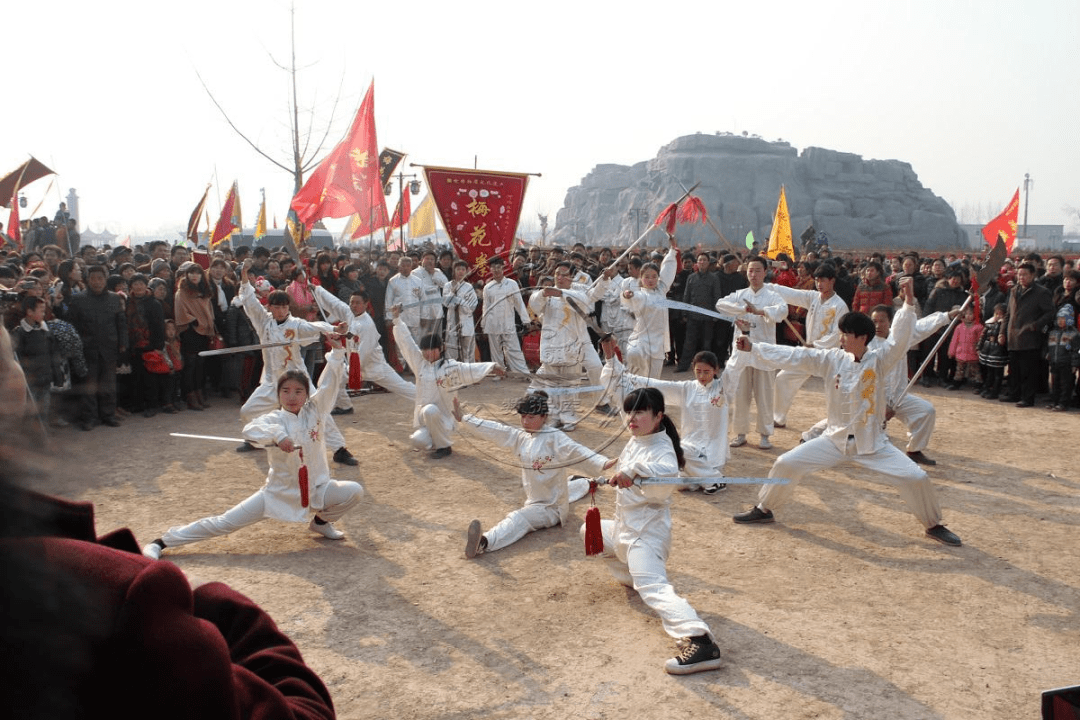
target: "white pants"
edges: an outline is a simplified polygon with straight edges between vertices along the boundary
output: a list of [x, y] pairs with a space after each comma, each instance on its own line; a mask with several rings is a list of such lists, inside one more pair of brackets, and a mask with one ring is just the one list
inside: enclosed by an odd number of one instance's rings
[[[267, 413], [280, 408], [280, 403], [277, 397], [277, 390], [275, 385], [262, 383], [255, 389], [241, 408], [241, 418], [245, 425], [255, 419]], [[328, 414], [324, 419], [324, 428], [327, 448], [332, 452], [345, 447], [345, 441], [333, 418]], [[314, 388], [309, 385], [309, 396], [314, 393]]]
[[[414, 384], [401, 378], [387, 363], [382, 366], [376, 366], [370, 369], [363, 368], [363, 379], [377, 384], [390, 391], [407, 398], [411, 401], [415, 401], [416, 391]], [[334, 407], [341, 408], [349, 408], [353, 407], [346, 385], [342, 384]]]
[[664, 359], [663, 355], [656, 357], [649, 355], [642, 346], [632, 343], [627, 348], [624, 355], [627, 369], [630, 373], [643, 377], [658, 379], [662, 370]]
[[488, 334], [488, 338], [491, 360], [503, 366], [506, 370], [520, 373], [526, 375], [531, 374], [524, 358], [516, 333], [504, 333], [502, 334]]
[[454, 428], [454, 423], [453, 419], [444, 415], [436, 404], [427, 404], [420, 410], [420, 421], [421, 427], [413, 432], [410, 437], [414, 447], [420, 450], [429, 450], [450, 447], [452, 443], [451, 438]]
[[[183, 526], [177, 526], [169, 529], [161, 538], [166, 547], [174, 547], [229, 534], [265, 519], [264, 510], [264, 494], [258, 491], [221, 515], [208, 517]], [[315, 510], [319, 518], [327, 522], [333, 522], [339, 519], [349, 510], [357, 504], [364, 493], [363, 486], [355, 482], [330, 480], [324, 494], [325, 508]]]
[[533, 504], [514, 511], [484, 534], [487, 539], [487, 550], [492, 551], [505, 547], [519, 540], [529, 533], [561, 524], [557, 508], [541, 504]]
[[749, 430], [749, 408], [752, 398], [757, 407], [756, 430], [760, 435], [769, 436], [774, 433], [773, 416], [773, 402], [775, 379], [774, 371], [745, 367], [741, 371], [736, 398], [733, 423], [733, 429], [736, 435], [746, 435]]
[[871, 454], [856, 454], [854, 440], [848, 440], [845, 452], [840, 452], [829, 438], [819, 437], [795, 447], [778, 458], [769, 473], [769, 478], [785, 478], [791, 481], [787, 484], [764, 485], [759, 493], [759, 507], [768, 510], [778, 509], [791, 499], [795, 488], [804, 477], [818, 470], [831, 468], [846, 460], [883, 474], [897, 485], [899, 493], [909, 509], [927, 529], [941, 523], [941, 512], [933, 487], [926, 473], [900, 450], [890, 443]]
[[476, 348], [474, 335], [467, 335], [461, 336], [452, 331], [447, 334], [445, 343], [447, 357], [463, 362], [470, 363], [476, 362], [475, 353]]
[[[642, 538], [633, 542], [627, 550], [627, 562], [623, 563], [615, 555], [614, 520], [601, 520], [604, 548], [603, 557], [612, 576], [619, 582], [636, 590], [643, 602], [660, 616], [664, 629], [673, 638], [684, 638], [711, 634], [707, 625], [685, 599], [676, 594], [666, 575], [666, 552], [661, 548], [653, 548]], [[580, 528], [580, 535], [584, 540], [585, 524]]]
[[[599, 386], [603, 366], [595, 349], [589, 344], [585, 351], [581, 364], [567, 365], [550, 365], [545, 363], [537, 370], [536, 377], [550, 381], [543, 384], [533, 383], [533, 389], [544, 389], [544, 384], [561, 388], [572, 388], [580, 385], [583, 366], [590, 386]], [[549, 415], [552, 421], [559, 420], [570, 425], [579, 422], [583, 413], [598, 403], [601, 393], [558, 393], [549, 398]]]
[[798, 391], [810, 376], [811, 374], [787, 370], [782, 370], [775, 377], [775, 385], [773, 411], [774, 424], [786, 424], [787, 414]]
[[904, 424], [908, 429], [908, 440], [906, 452], [916, 452], [924, 450], [928, 445], [936, 423], [936, 410], [931, 402], [911, 394], [906, 394], [895, 408], [895, 418]]

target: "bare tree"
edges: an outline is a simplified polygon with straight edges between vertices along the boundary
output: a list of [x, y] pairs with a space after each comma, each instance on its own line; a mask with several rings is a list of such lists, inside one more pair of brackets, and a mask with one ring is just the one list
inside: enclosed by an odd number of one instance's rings
[[200, 82], [213, 103], [233, 130], [259, 154], [276, 166], [293, 175], [294, 181], [294, 194], [303, 187], [304, 174], [317, 164], [330, 132], [341, 94], [341, 88], [344, 78], [339, 83], [338, 93], [334, 100], [329, 121], [314, 147], [312, 145], [314, 113], [308, 113], [308, 124], [301, 138], [297, 83], [297, 71], [295, 45], [295, 8], [290, 6], [290, 65], [283, 65], [268, 53], [271, 61], [280, 69], [289, 74], [291, 94], [289, 105], [289, 129], [292, 148], [291, 159], [287, 161], [278, 160], [265, 151], [234, 123], [232, 119], [215, 97], [200, 74], [196, 71]]

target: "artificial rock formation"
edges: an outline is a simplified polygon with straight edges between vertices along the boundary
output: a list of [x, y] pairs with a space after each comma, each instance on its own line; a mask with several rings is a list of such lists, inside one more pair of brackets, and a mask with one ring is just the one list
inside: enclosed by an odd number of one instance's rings
[[[654, 159], [631, 166], [605, 164], [596, 166], [578, 185], [568, 190], [563, 208], [558, 211], [554, 241], [565, 246], [579, 240], [591, 245], [627, 245], [636, 237], [637, 226], [643, 233], [660, 211], [696, 182], [701, 183], [693, 193], [702, 200], [713, 222], [735, 246], [743, 248], [747, 231], [763, 242], [769, 235], [781, 185], [785, 186], [795, 244], [799, 246], [799, 236], [811, 223], [818, 232], [825, 231], [832, 249], [935, 249], [965, 247], [966, 239], [949, 204], [922, 185], [909, 164], [896, 160], [864, 160], [860, 155], [810, 147], [800, 153], [788, 143], [728, 134], [681, 136], [662, 148]], [[721, 245], [714, 231], [703, 224], [681, 225], [676, 233], [683, 248], [699, 243], [709, 246]], [[652, 232], [646, 244], [655, 246], [664, 240], [661, 231]], [[644, 209], [638, 225], [631, 209]]]

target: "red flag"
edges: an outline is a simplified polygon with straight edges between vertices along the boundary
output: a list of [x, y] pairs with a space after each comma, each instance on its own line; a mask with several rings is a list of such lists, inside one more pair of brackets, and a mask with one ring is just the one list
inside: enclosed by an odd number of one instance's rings
[[1007, 252], [1011, 254], [1017, 235], [1019, 196], [1019, 187], [1009, 204], [1002, 213], [981, 229], [987, 244], [992, 248], [996, 245], [997, 239], [1000, 233], [1004, 238]]
[[528, 174], [431, 167], [424, 167], [424, 173], [437, 210], [450, 237], [455, 253], [475, 268], [480, 279], [488, 275], [488, 260], [497, 255], [505, 257], [510, 252], [516, 231], [528, 182]]
[[18, 208], [18, 199], [17, 195], [13, 195], [11, 201], [9, 218], [8, 223], [8, 233], [21, 253], [23, 249], [23, 243]]
[[210, 247], [213, 248], [229, 237], [234, 230], [238, 229], [237, 220], [235, 209], [236, 205], [237, 188], [237, 184], [235, 181], [228, 194], [210, 241]]
[[299, 220], [306, 226], [323, 217], [338, 218], [358, 214], [361, 222], [356, 234], [367, 234], [387, 225], [388, 221], [379, 173], [379, 157], [373, 108], [374, 86], [373, 80], [346, 138], [323, 160], [291, 202]]

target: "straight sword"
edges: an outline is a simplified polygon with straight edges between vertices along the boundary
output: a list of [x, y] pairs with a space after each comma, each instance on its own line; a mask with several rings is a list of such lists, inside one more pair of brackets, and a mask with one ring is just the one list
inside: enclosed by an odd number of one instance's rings
[[241, 438], [236, 438], [216, 436], [172, 432], [169, 436], [186, 438], [228, 442], [237, 442], [244, 443], [248, 441]]

